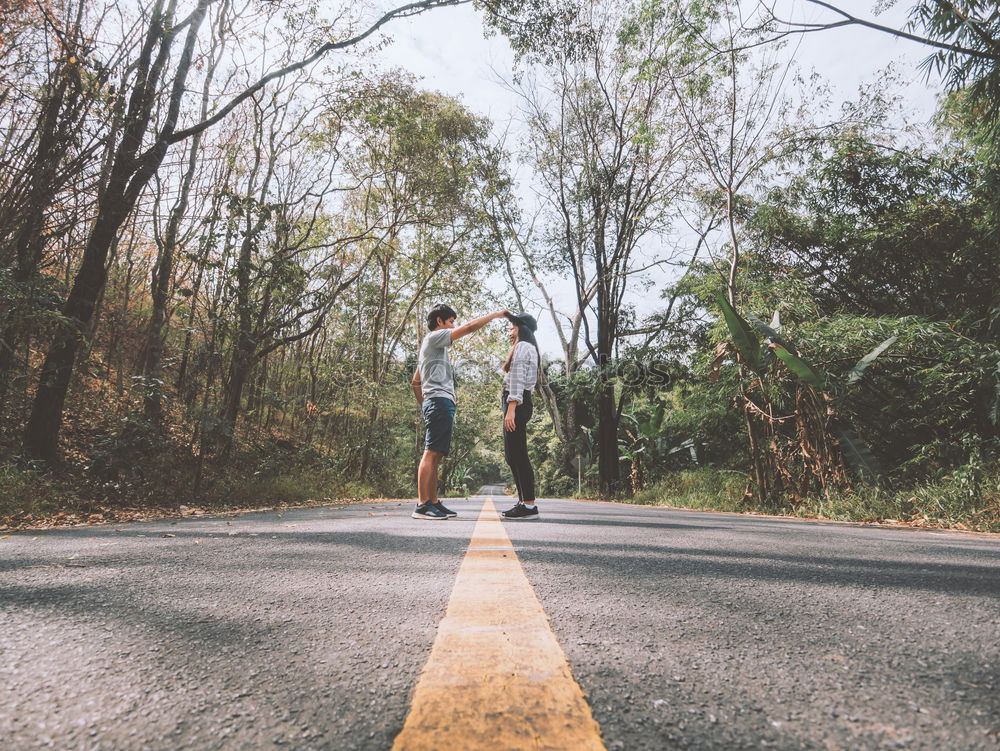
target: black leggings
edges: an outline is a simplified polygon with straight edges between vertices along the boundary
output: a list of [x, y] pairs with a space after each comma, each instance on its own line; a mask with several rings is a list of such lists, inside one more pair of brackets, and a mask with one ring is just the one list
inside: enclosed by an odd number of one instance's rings
[[[523, 392], [523, 402], [515, 407], [515, 430], [510, 432], [503, 428], [505, 459], [511, 470], [517, 490], [519, 501], [525, 503], [533, 503], [535, 499], [535, 481], [533, 469], [530, 462], [527, 445], [526, 426], [533, 413], [533, 406], [530, 392]], [[504, 390], [502, 400], [503, 414], [506, 415], [506, 408], [508, 392]]]

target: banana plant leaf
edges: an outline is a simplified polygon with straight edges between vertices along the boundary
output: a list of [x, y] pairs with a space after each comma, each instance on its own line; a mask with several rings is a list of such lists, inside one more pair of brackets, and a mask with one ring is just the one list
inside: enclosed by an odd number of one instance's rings
[[884, 475], [882, 468], [877, 458], [870, 449], [852, 429], [841, 427], [835, 427], [833, 431], [837, 437], [842, 451], [848, 463], [861, 479], [868, 482], [880, 482]]
[[880, 344], [873, 350], [858, 361], [848, 373], [846, 381], [848, 385], [855, 383], [861, 378], [866, 368], [880, 355], [898, 340], [898, 336], [892, 336]]
[[656, 434], [656, 430], [653, 428], [650, 420], [645, 420], [638, 424], [639, 435], [643, 438], [648, 440], [654, 438]]
[[663, 425], [665, 414], [665, 405], [662, 403], [658, 403], [655, 408], [652, 415], [640, 420], [636, 415], [629, 413], [622, 413], [621, 418], [623, 422], [628, 421], [634, 425], [638, 435], [645, 439], [650, 440], [656, 438]]
[[719, 294], [715, 296], [722, 310], [735, 347], [737, 351], [748, 365], [755, 370], [759, 370], [760, 356], [760, 342], [749, 323], [742, 317], [737, 312], [723, 295]]
[[768, 325], [748, 312], [747, 311], [746, 317], [762, 336], [770, 340], [772, 343], [780, 345], [793, 354], [798, 355], [797, 349], [791, 344], [783, 339], [779, 330]]
[[822, 390], [826, 388], [826, 376], [796, 354], [792, 353], [778, 344], [772, 344], [771, 348], [777, 357], [802, 381], [815, 388]]

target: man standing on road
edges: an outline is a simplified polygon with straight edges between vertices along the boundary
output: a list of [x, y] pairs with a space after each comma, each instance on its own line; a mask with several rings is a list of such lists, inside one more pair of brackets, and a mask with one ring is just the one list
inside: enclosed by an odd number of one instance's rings
[[452, 342], [478, 330], [491, 321], [504, 317], [508, 311], [498, 311], [455, 327], [456, 313], [449, 305], [439, 304], [430, 310], [427, 316], [429, 332], [422, 341], [417, 368], [412, 380], [413, 391], [421, 409], [426, 429], [425, 448], [418, 470], [418, 505], [411, 517], [418, 519], [441, 520], [458, 515], [441, 504], [436, 494], [440, 462], [449, 452], [452, 436], [456, 403], [454, 380], [448, 350]]

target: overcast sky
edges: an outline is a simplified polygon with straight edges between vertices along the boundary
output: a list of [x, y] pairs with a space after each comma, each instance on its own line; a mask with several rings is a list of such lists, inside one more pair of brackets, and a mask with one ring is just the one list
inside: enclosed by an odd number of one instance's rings
[[[503, 122], [513, 114], [516, 99], [497, 81], [496, 72], [509, 78], [513, 57], [511, 49], [502, 37], [485, 38], [480, 15], [469, 5], [441, 9], [412, 18], [393, 22], [388, 29], [393, 42], [381, 55], [388, 65], [399, 66], [421, 77], [425, 87], [462, 97], [469, 108]], [[859, 87], [874, 79], [879, 71], [891, 63], [897, 62], [911, 85], [908, 94], [916, 111], [926, 116], [932, 111], [937, 88], [928, 84], [917, 66], [927, 54], [927, 47], [858, 26], [805, 35], [795, 57], [804, 69], [814, 68], [831, 82], [842, 99], [853, 98]], [[902, 26], [906, 20], [907, 1], [877, 16], [873, 14], [870, 0], [840, 0], [844, 10], [889, 26]], [[834, 18], [832, 14], [803, 0], [778, 0], [787, 17], [814, 22]]]
[[[419, 77], [421, 87], [460, 97], [469, 108], [490, 118], [501, 127], [518, 116], [517, 97], [504, 87], [501, 79], [510, 78], [514, 54], [503, 37], [485, 37], [480, 15], [469, 5], [434, 10], [409, 20], [395, 21], [386, 29], [393, 42], [379, 54], [387, 67], [399, 66]], [[817, 71], [830, 83], [834, 102], [857, 99], [858, 91], [877, 79], [886, 67], [895, 63], [904, 83], [905, 103], [911, 123], [925, 123], [932, 115], [939, 90], [936, 80], [929, 83], [918, 65], [928, 55], [928, 47], [856, 26], [804, 35], [797, 43], [796, 62], [804, 72]], [[903, 27], [911, 0], [905, 0], [876, 17], [871, 0], [840, 0], [840, 6], [850, 13], [888, 26]], [[803, 0], [778, 0], [779, 15], [799, 21], [818, 22], [835, 18], [828, 12]], [[554, 333], [541, 331], [540, 342], [544, 350], [554, 355], [558, 348]], [[559, 295], [569, 307], [573, 292], [569, 286]], [[656, 295], [649, 295], [650, 304], [642, 313], [656, 308]]]

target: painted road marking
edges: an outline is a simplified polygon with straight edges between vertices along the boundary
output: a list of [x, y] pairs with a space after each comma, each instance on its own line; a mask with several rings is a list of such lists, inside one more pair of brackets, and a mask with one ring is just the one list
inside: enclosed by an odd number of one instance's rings
[[407, 720], [393, 745], [393, 751], [605, 751], [599, 727], [570, 668], [539, 601], [527, 579], [490, 497], [484, 502], [428, 660], [417, 685]]

